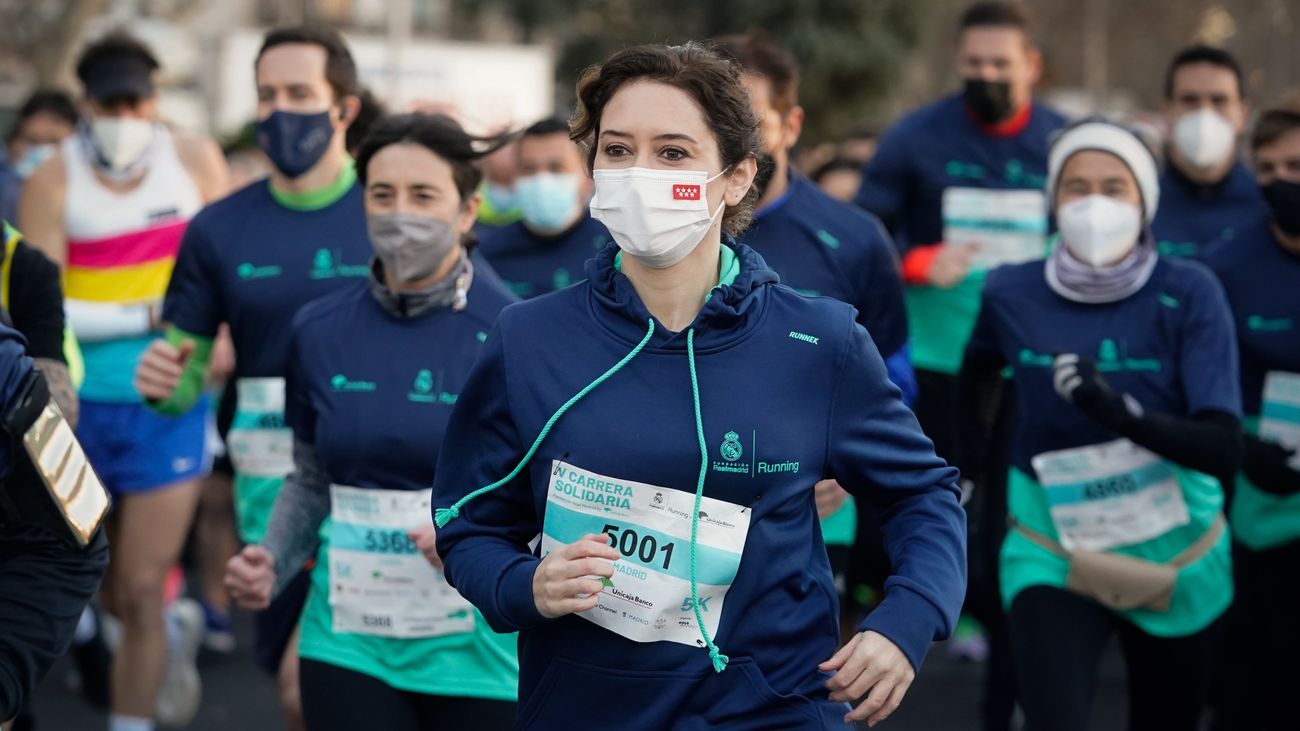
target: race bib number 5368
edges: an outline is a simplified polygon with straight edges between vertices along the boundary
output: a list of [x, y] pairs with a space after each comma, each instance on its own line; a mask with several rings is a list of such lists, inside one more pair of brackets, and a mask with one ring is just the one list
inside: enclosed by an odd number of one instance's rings
[[[690, 546], [694, 493], [599, 475], [557, 460], [552, 467], [541, 546], [542, 556], [589, 533], [605, 533], [623, 557], [614, 564], [615, 572], [600, 594], [598, 606], [579, 616], [637, 642], [670, 641], [695, 646], [702, 644], [690, 587]], [[697, 555], [698, 607], [711, 636], [716, 637], [724, 600], [739, 567], [750, 520], [749, 508], [704, 496], [699, 515]]]

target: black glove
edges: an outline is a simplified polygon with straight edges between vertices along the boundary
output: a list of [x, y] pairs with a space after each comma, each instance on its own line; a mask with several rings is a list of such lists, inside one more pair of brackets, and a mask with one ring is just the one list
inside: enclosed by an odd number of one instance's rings
[[1076, 405], [1083, 412], [1104, 426], [1115, 431], [1121, 431], [1121, 427], [1133, 419], [1141, 418], [1143, 412], [1140, 404], [1129, 395], [1117, 392], [1108, 384], [1096, 367], [1096, 363], [1091, 359], [1081, 359], [1077, 354], [1066, 353], [1056, 355], [1053, 366], [1054, 370], [1053, 379], [1055, 390], [1065, 399]]
[[1248, 479], [1262, 491], [1277, 496], [1288, 496], [1300, 492], [1300, 474], [1287, 463], [1293, 458], [1295, 451], [1274, 442], [1247, 435], [1245, 439], [1245, 454], [1243, 471]]

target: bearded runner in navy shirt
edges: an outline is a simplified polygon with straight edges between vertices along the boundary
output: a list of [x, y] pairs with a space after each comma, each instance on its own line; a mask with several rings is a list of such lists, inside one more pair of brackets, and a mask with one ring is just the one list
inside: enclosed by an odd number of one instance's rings
[[523, 220], [484, 233], [480, 250], [510, 290], [520, 297], [529, 298], [566, 287], [582, 280], [586, 262], [612, 240], [604, 225], [591, 218], [587, 204], [591, 195], [591, 179], [585, 174], [581, 150], [568, 137], [568, 123], [558, 119], [545, 119], [534, 124], [523, 132], [517, 144], [519, 177], [514, 186]]
[[[229, 325], [236, 357], [237, 410], [226, 442], [235, 473], [236, 520], [243, 541], [259, 541], [283, 479], [292, 467], [292, 436], [284, 421], [284, 380], [289, 357], [290, 321], [302, 305], [368, 275], [371, 251], [355, 169], [345, 150], [345, 133], [360, 108], [355, 63], [339, 34], [322, 26], [274, 29], [267, 36], [254, 64], [258, 95], [257, 142], [273, 165], [269, 180], [256, 182], [199, 212], [186, 232], [164, 303], [163, 319], [171, 324], [164, 340], [154, 341], [137, 369], [136, 386], [154, 407], [166, 414], [185, 409], [203, 389], [213, 338], [222, 322]], [[290, 590], [257, 617], [256, 660], [265, 671], [279, 673], [282, 686], [296, 690], [280, 698], [291, 727], [299, 726], [296, 652], [289, 648], [308, 585], [304, 572]]]
[[1240, 233], [1232, 245], [1215, 248], [1205, 260], [1221, 280], [1234, 314], [1241, 368], [1241, 393], [1246, 431], [1244, 468], [1237, 478], [1229, 515], [1236, 544], [1233, 557], [1237, 601], [1229, 615], [1224, 664], [1235, 672], [1223, 674], [1224, 697], [1216, 716], [1225, 719], [1214, 728], [1284, 728], [1294, 720], [1290, 699], [1300, 675], [1293, 661], [1300, 652], [1300, 635], [1296, 631], [1296, 619], [1300, 614], [1300, 587], [1293, 578], [1300, 559], [1300, 461], [1295, 455], [1300, 443], [1300, 136], [1300, 134], [1300, 107], [1266, 110], [1256, 123], [1251, 142], [1258, 182], [1274, 210], [1238, 227]]
[[1166, 75], [1166, 115], [1171, 131], [1166, 166], [1160, 181], [1161, 201], [1152, 227], [1161, 254], [1204, 260], [1214, 248], [1248, 243], [1241, 240], [1245, 228], [1268, 213], [1254, 176], [1237, 157], [1238, 137], [1245, 128], [1249, 110], [1243, 96], [1242, 74], [1236, 60], [1225, 50], [1196, 45], [1177, 54]]

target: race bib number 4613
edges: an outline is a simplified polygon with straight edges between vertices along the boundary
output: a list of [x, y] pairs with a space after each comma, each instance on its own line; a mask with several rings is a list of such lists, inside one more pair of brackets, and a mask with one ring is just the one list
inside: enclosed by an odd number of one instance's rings
[[[694, 493], [599, 475], [560, 461], [553, 461], [541, 546], [542, 556], [589, 533], [605, 533], [623, 557], [614, 563], [614, 577], [606, 581], [597, 606], [579, 616], [637, 642], [670, 641], [693, 646], [702, 646], [690, 584], [690, 548]], [[739, 567], [751, 516], [749, 508], [704, 496], [699, 513], [697, 556], [698, 607], [711, 636], [716, 638], [724, 601]]]

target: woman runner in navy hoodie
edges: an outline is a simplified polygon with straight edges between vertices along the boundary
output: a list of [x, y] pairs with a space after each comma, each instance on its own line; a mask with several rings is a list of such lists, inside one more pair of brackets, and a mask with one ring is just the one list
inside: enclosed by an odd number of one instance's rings
[[[965, 592], [964, 522], [952, 469], [939, 459], [887, 376], [881, 357], [850, 306], [829, 299], [806, 298], [781, 285], [757, 254], [732, 239], [750, 221], [758, 126], [736, 68], [703, 46], [627, 48], [583, 75], [572, 136], [587, 146], [596, 192], [590, 207], [617, 241], [588, 263], [587, 282], [504, 309], [452, 412], [434, 489], [435, 521], [447, 578], [498, 631], [520, 631], [519, 729], [571, 728], [579, 718], [597, 718], [618, 729], [843, 729], [853, 721], [879, 722], [899, 705], [931, 642], [949, 634]], [[884, 600], [849, 643], [839, 650], [835, 591], [818, 524], [812, 485], [830, 477], [880, 511], [895, 572]]]

